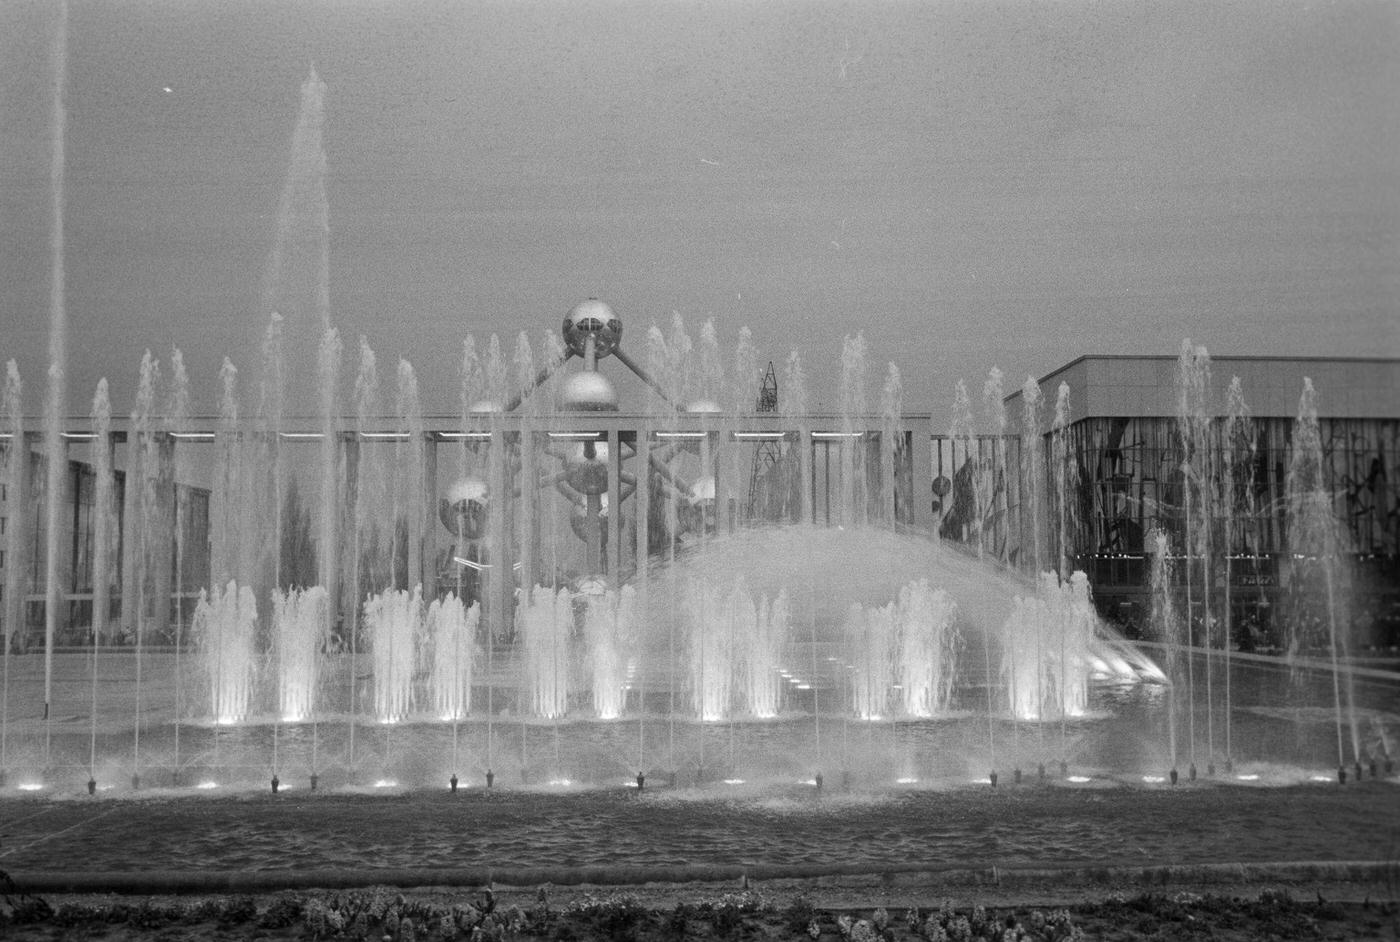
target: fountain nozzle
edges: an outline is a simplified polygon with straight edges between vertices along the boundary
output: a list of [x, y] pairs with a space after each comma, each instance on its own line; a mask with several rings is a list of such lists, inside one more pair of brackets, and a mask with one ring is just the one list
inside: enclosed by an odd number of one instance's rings
[[488, 769], [486, 772], [486, 787], [489, 789], [493, 787], [494, 779], [494, 774], [492, 770]]
[[995, 788], [997, 785], [998, 777], [997, 772], [994, 770], [989, 773], [989, 779], [991, 787]]
[[95, 795], [96, 788], [97, 784], [94, 778], [90, 778], [87, 783], [88, 795]]
[[1347, 780], [1347, 772], [1344, 765], [1339, 765], [1338, 770], [1338, 778], [1339, 784], [1345, 784]]
[[1372, 757], [1369, 764], [1369, 768], [1371, 776], [1374, 779], [1378, 777], [1378, 764], [1376, 759]]
[[636, 775], [636, 780], [637, 788], [639, 793], [645, 788], [645, 774], [640, 770]]
[[1362, 766], [1359, 759], [1355, 762], [1354, 769], [1355, 780], [1358, 782], [1362, 781], [1363, 776], [1362, 773]]
[[140, 778], [139, 774], [135, 774], [132, 776], [131, 783], [132, 788], [134, 791], [140, 789]]
[[1016, 767], [1013, 772], [1013, 777], [1014, 783], [1018, 785], [1022, 783], [1023, 776], [1022, 771], [1019, 767]]
[[815, 787], [817, 793], [820, 794], [823, 788], [823, 777], [821, 773], [817, 772], [814, 779]]
[[455, 773], [451, 775], [449, 780], [450, 792], [454, 794], [458, 791], [459, 780], [457, 775]]
[[310, 776], [310, 790], [314, 792], [317, 790], [318, 784], [318, 775], [313, 772]]
[[271, 780], [271, 790], [273, 794], [277, 794], [280, 787], [280, 779], [274, 774]]
[[1174, 786], [1178, 783], [1179, 777], [1178, 771], [1176, 768], [1172, 768], [1169, 773], [1169, 777], [1170, 783]]
[[1189, 764], [1188, 771], [1188, 775], [1189, 781], [1195, 782], [1197, 778], [1197, 768], [1194, 762]]

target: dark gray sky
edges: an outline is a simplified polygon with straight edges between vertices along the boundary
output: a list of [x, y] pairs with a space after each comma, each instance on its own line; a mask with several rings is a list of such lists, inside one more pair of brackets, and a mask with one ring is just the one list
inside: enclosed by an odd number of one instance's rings
[[[600, 295], [620, 310], [637, 352], [647, 324], [680, 311], [693, 331], [712, 315], [727, 346], [747, 324], [764, 361], [800, 348], [827, 403], [844, 333], [866, 332], [874, 388], [889, 359], [904, 371], [907, 408], [945, 415], [959, 376], [976, 390], [993, 363], [1015, 384], [1086, 352], [1173, 354], [1187, 335], [1217, 354], [1400, 355], [1400, 5], [1392, 2], [773, 2], [222, 2], [74, 0], [69, 8], [65, 225], [72, 411], [85, 414], [97, 378], [109, 376], [118, 412], [128, 411], [142, 349], [185, 351], [200, 408], [213, 409], [219, 361], [227, 354], [251, 377], [267, 313], [263, 295], [303, 81], [312, 62], [325, 83], [332, 316], [351, 348], [363, 333], [385, 361], [412, 360], [430, 410], [455, 410], [462, 335], [551, 330], [575, 299]], [[0, 359], [15, 358], [27, 383], [27, 411], [38, 411], [48, 332], [53, 3], [10, 0], [0, 6]], [[292, 337], [311, 337], [311, 255], [291, 253], [281, 293]], [[293, 371], [306, 376], [315, 348], [300, 340]]]

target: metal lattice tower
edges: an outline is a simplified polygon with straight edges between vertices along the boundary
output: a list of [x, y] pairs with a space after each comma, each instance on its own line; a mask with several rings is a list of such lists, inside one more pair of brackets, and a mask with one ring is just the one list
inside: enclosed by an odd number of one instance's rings
[[[783, 455], [782, 442], [775, 440], [761, 440], [756, 447], [752, 464], [746, 514], [746, 518], [753, 519], [760, 494], [760, 480], [775, 466], [781, 462]], [[778, 409], [778, 388], [773, 362], [769, 361], [761, 380], [755, 408], [756, 413], [776, 413]]]

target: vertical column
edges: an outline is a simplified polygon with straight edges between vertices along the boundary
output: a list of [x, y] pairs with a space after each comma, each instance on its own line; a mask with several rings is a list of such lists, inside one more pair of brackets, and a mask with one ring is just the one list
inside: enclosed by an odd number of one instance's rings
[[608, 517], [606, 538], [607, 554], [607, 580], [610, 586], [617, 586], [621, 581], [623, 570], [623, 553], [621, 535], [621, 430], [614, 427], [607, 432]]
[[489, 526], [489, 569], [486, 577], [489, 588], [488, 622], [492, 638], [499, 638], [507, 634], [511, 621], [513, 602], [513, 578], [506, 552], [507, 501], [506, 496], [505, 462], [506, 439], [499, 418], [493, 416], [488, 464]]
[[635, 546], [635, 557], [639, 584], [643, 587], [643, 597], [638, 601], [644, 603], [644, 589], [646, 583], [649, 554], [649, 532], [651, 497], [650, 481], [651, 477], [650, 459], [651, 441], [649, 425], [645, 421], [638, 430], [636, 439]]
[[[101, 501], [105, 486], [111, 488], [112, 438], [110, 434], [106, 437], [94, 439], [91, 447], [96, 475], [92, 513], [93, 550], [92, 555], [92, 636], [94, 647], [103, 644], [108, 634], [108, 620], [110, 609], [110, 590], [109, 555], [104, 545], [110, 542], [110, 526], [114, 521], [109, 515], [111, 507], [104, 507]], [[105, 482], [101, 479], [104, 472], [109, 479]]]
[[7, 515], [4, 614], [4, 634], [11, 644], [17, 635], [22, 638], [25, 630], [25, 614], [24, 597], [27, 589], [26, 580], [32, 565], [27, 553], [33, 543], [31, 533], [32, 520], [29, 511], [32, 464], [30, 439], [21, 432], [9, 440], [9, 477], [7, 481], [6, 506]]
[[[422, 586], [426, 592], [423, 550], [424, 528], [423, 500], [425, 496], [425, 463], [422, 459], [410, 462], [419, 470], [418, 479], [408, 483], [413, 490], [409, 497], [407, 548], [407, 584], [403, 587], [410, 592], [416, 586]], [[421, 434], [415, 439], [410, 432], [410, 447], [417, 450], [417, 458], [425, 457], [426, 445], [426, 434]]]
[[895, 457], [896, 440], [900, 434], [896, 422], [888, 421], [880, 433], [881, 520], [888, 527], [893, 528], [897, 525], [895, 496], [896, 486]]
[[932, 506], [933, 457], [932, 452], [932, 422], [930, 416], [917, 416], [907, 420], [911, 428], [911, 479], [913, 522], [915, 527], [931, 536], [936, 533], [935, 522]]
[[728, 527], [731, 475], [725, 473], [727, 463], [723, 459], [723, 452], [726, 445], [722, 432], [711, 432], [707, 434], [708, 449], [710, 456], [709, 469], [714, 481], [714, 496], [713, 507], [715, 536], [732, 528]]
[[360, 584], [360, 557], [357, 507], [359, 494], [360, 444], [356, 433], [350, 432], [340, 436], [338, 442], [344, 477], [343, 500], [339, 508], [344, 555], [343, 572], [339, 581], [342, 618], [341, 634], [343, 642], [347, 650], [358, 622]]
[[535, 434], [528, 419], [522, 422], [520, 436], [521, 472], [519, 503], [517, 516], [519, 526], [518, 551], [520, 566], [518, 581], [523, 598], [527, 598], [535, 582], [536, 518], [537, 479]]
[[439, 589], [438, 584], [439, 526], [437, 517], [438, 501], [438, 488], [437, 473], [439, 441], [430, 433], [425, 435], [423, 446], [422, 514], [420, 514], [421, 540], [421, 579], [425, 601], [436, 599]]
[[[124, 481], [123, 508], [121, 524], [122, 594], [120, 617], [121, 634], [134, 640], [141, 616], [139, 609], [141, 601], [140, 583], [141, 573], [142, 530], [143, 526], [140, 497], [143, 487], [139, 436], [128, 430], [126, 442], [127, 457]], [[237, 573], [240, 578], [244, 575], [240, 568]]]

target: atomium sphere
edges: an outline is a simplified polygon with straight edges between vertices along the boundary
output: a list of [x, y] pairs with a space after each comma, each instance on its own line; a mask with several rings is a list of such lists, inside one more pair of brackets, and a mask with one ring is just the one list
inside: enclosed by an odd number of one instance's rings
[[439, 518], [449, 532], [464, 540], [479, 540], [485, 532], [488, 515], [488, 490], [486, 484], [479, 477], [467, 476], [456, 481], [448, 488], [447, 495], [439, 501]]
[[[608, 446], [604, 443], [578, 443], [571, 448], [564, 463], [565, 479], [569, 486], [579, 493], [606, 496], [608, 489]], [[592, 458], [588, 453], [591, 448]]]
[[593, 336], [595, 355], [600, 359], [611, 354], [620, 342], [622, 334], [622, 323], [609, 305], [593, 297], [576, 305], [565, 315], [562, 331], [564, 341], [568, 350], [575, 355], [583, 357], [587, 338]]
[[611, 381], [600, 372], [585, 370], [568, 375], [561, 387], [560, 394], [561, 404], [564, 409], [572, 411], [616, 411], [618, 407], [618, 397], [616, 389]]

